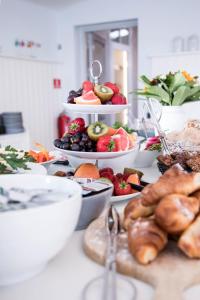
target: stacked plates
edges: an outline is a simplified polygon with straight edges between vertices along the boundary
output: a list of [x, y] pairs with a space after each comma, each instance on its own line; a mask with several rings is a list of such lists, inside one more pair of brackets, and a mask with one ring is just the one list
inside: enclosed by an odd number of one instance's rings
[[3, 124], [5, 128], [5, 133], [8, 134], [12, 134], [24, 132], [23, 121], [22, 117], [22, 113], [20, 112], [11, 112], [9, 113], [4, 113], [2, 114]]
[[0, 113], [0, 134], [4, 134], [5, 132], [5, 128], [4, 127], [2, 115]]

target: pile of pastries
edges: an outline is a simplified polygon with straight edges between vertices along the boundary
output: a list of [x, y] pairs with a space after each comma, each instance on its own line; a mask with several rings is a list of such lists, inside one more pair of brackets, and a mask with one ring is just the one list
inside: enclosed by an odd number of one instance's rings
[[174, 152], [169, 155], [159, 155], [157, 158], [158, 162], [165, 165], [165, 166], [169, 167], [178, 163], [185, 169], [192, 170], [190, 171], [200, 172], [200, 152], [194, 152], [196, 153], [185, 151], [181, 151], [183, 152]]
[[140, 198], [131, 200], [125, 208], [124, 215], [124, 227], [128, 232], [128, 238], [129, 250], [139, 263], [143, 264], [147, 264], [154, 260], [166, 246], [169, 239], [177, 240], [177, 247], [183, 251], [185, 255], [191, 258], [200, 258], [200, 173], [193, 172], [188, 173], [175, 166], [173, 166], [160, 177], [157, 182], [146, 186], [143, 190]]

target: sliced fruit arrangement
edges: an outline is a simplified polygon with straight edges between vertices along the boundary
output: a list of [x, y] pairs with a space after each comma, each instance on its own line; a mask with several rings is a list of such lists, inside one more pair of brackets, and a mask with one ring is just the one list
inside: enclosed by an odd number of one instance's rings
[[113, 191], [113, 195], [115, 196], [119, 196], [131, 194], [137, 192], [138, 192], [131, 187], [131, 183], [132, 184], [140, 185], [140, 181], [142, 176], [143, 176], [143, 173], [137, 170], [129, 168], [125, 168], [123, 173], [119, 173], [115, 174], [114, 173], [113, 169], [108, 167], [107, 168], [99, 169], [93, 164], [89, 163], [85, 163], [78, 166], [78, 168], [73, 172], [75, 173], [70, 174], [70, 178], [72, 176], [76, 178], [90, 178], [96, 180], [105, 181], [113, 184], [114, 188]]
[[68, 123], [66, 132], [61, 139], [56, 139], [54, 142], [55, 147], [65, 150], [77, 151], [88, 152], [111, 152], [126, 151], [132, 148], [136, 145], [137, 139], [136, 135], [128, 133], [128, 130], [123, 127], [119, 127], [118, 129], [108, 126], [102, 122], [97, 122], [93, 123], [86, 127], [84, 119], [80, 118], [77, 118]]
[[91, 81], [87, 80], [82, 83], [82, 88], [81, 88], [77, 91], [73, 90], [69, 92], [69, 95], [67, 99], [67, 102], [71, 104], [92, 105], [110, 104], [111, 105], [123, 105], [127, 104], [127, 100], [125, 96], [124, 95], [120, 93], [119, 87], [115, 84], [110, 82], [107, 82], [103, 84], [93, 84]]
[[42, 145], [39, 143], [35, 143], [35, 146], [39, 148], [37, 149], [40, 151], [29, 150], [28, 155], [28, 156], [32, 158], [34, 162], [39, 163], [41, 163], [49, 161], [55, 158], [53, 157], [55, 156], [50, 155], [50, 154], [46, 148]]

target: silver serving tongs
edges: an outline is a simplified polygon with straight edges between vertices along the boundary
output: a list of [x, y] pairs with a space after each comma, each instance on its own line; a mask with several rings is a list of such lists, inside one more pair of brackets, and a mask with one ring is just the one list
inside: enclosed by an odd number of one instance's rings
[[[117, 294], [116, 289], [117, 291], [116, 282], [116, 264], [117, 242], [117, 234], [119, 233], [120, 227], [119, 221], [118, 214], [115, 208], [111, 205], [108, 209], [107, 215], [105, 220], [107, 233], [107, 250], [105, 266], [104, 282], [103, 293], [103, 300], [116, 300], [117, 298]], [[112, 285], [111, 293], [108, 287], [109, 285], [109, 281], [111, 281], [111, 287]]]
[[166, 154], [170, 155], [170, 151], [168, 146], [165, 133], [163, 132], [158, 121], [153, 107], [152, 100], [150, 99], [148, 99], [146, 103], [149, 111], [151, 115], [155, 126], [157, 131], [163, 148]]

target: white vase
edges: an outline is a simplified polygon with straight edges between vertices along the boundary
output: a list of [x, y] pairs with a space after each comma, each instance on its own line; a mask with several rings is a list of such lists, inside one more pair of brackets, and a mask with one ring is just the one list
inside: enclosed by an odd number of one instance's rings
[[186, 117], [183, 110], [182, 106], [162, 106], [162, 113], [160, 121], [160, 125], [163, 131], [164, 131], [167, 133], [173, 131], [179, 131], [183, 129], [186, 121]]
[[187, 119], [200, 119], [200, 101], [191, 101], [193, 102], [188, 102], [184, 104], [183, 105], [182, 107], [185, 115]]

